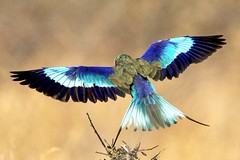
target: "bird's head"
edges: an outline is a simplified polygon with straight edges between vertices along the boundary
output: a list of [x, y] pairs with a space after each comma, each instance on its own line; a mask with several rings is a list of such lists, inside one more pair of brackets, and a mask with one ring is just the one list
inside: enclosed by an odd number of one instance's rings
[[126, 54], [122, 54], [118, 55], [115, 59], [115, 66], [119, 65], [120, 64], [127, 64], [135, 62], [134, 61], [134, 59], [130, 56]]

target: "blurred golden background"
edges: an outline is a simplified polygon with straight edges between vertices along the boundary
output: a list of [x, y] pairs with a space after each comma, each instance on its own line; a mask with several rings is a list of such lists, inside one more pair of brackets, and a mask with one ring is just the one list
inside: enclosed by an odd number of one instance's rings
[[198, 120], [211, 125], [211, 127], [204, 127], [186, 120], [179, 120], [178, 124], [169, 128], [146, 132], [138, 131], [133, 133], [133, 128], [123, 131], [117, 143], [118, 147], [124, 139], [130, 146], [134, 146], [140, 141], [144, 149], [157, 145], [161, 145], [158, 149], [148, 153], [148, 158], [165, 148], [161, 155], [160, 160], [199, 160], [206, 159], [213, 160], [240, 159], [240, 73], [240, 0], [182, 1], [171, 1], [167, 0], [151, 1], [126, 0], [118, 1], [70, 0], [34, 1], [26, 0], [24, 1], [0, 1], [0, 88], [0, 160], [66, 160], [99, 159], [105, 157], [94, 152], [97, 151], [105, 152], [89, 124], [86, 114], [88, 112], [102, 137], [109, 141], [115, 137], [124, 114], [131, 100], [130, 96], [106, 103], [87, 104], [70, 102], [64, 103], [54, 100], [26, 87], [12, 81], [9, 71], [35, 69], [42, 67], [80, 65], [91, 65], [112, 66], [115, 56], [121, 53], [128, 53], [135, 57], [141, 56], [152, 42], [162, 39], [187, 35], [202, 35], [223, 34], [227, 41], [226, 45], [206, 61], [197, 65], [192, 65], [177, 79], [154, 82], [157, 92], [169, 102], [188, 115]]

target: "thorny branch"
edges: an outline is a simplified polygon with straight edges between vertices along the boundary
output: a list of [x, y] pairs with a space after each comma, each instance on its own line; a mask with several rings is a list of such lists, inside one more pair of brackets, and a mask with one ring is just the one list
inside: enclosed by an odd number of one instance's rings
[[[116, 143], [116, 139], [112, 141], [112, 142], [111, 146], [105, 139], [103, 140], [97, 131], [88, 113], [87, 114], [88, 118], [92, 128], [100, 141], [102, 145], [106, 151], [106, 153], [98, 152], [95, 153], [101, 154], [110, 158], [110, 160], [140, 160], [140, 158], [138, 156], [139, 151], [143, 156], [147, 156], [146, 151], [150, 151], [158, 147], [158, 145], [148, 149], [140, 149], [140, 147], [141, 143], [140, 143], [133, 148], [129, 147], [126, 142], [122, 141], [124, 143], [118, 148], [116, 148], [114, 144]], [[151, 160], [156, 160], [158, 159], [161, 152], [161, 151], [153, 157], [152, 156]], [[106, 160], [105, 158], [104, 160]]]
[[98, 133], [92, 122], [90, 117], [88, 113], [86, 113], [87, 115], [92, 128], [93, 128], [94, 131], [101, 143], [106, 150], [106, 146], [102, 139]]

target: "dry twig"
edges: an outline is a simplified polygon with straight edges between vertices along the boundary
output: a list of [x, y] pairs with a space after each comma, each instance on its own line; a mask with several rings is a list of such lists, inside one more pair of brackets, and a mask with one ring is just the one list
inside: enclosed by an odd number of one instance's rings
[[[140, 152], [142, 155], [147, 156], [146, 151], [150, 151], [158, 147], [158, 145], [148, 149], [140, 149], [140, 143], [133, 148], [130, 147], [126, 142], [122, 141], [124, 143], [118, 148], [116, 148], [115, 145], [117, 138], [119, 136], [120, 132], [118, 132], [118, 135], [114, 141], [114, 139], [113, 138], [111, 146], [105, 139], [103, 140], [97, 131], [94, 125], [93, 124], [91, 119], [88, 113], [87, 114], [88, 118], [92, 128], [106, 151], [106, 153], [99, 152], [95, 152], [97, 153], [106, 156], [110, 158], [110, 160], [140, 160], [138, 153]], [[152, 156], [151, 160], [157, 160], [159, 157], [159, 153], [160, 155], [161, 151], [153, 157]]]

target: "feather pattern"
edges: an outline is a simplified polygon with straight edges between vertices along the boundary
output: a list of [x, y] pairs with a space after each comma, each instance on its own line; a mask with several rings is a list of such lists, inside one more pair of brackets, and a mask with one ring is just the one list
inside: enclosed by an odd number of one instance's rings
[[115, 87], [115, 86], [108, 78], [113, 72], [113, 67], [90, 67], [80, 66], [78, 67], [56, 67], [46, 68], [35, 70], [23, 71], [19, 71], [11, 72], [14, 79], [14, 81], [21, 81], [20, 84], [25, 85], [29, 85], [29, 87], [35, 89], [40, 92], [55, 99], [65, 102], [67, 102], [71, 96], [73, 101], [78, 102], [80, 101], [86, 103], [88, 99], [96, 104], [97, 100], [107, 102], [109, 98], [115, 100], [117, 99], [117, 95], [123, 97], [126, 95]]
[[71, 98], [75, 102], [81, 102], [86, 103], [88, 100], [94, 103], [101, 101], [107, 102], [109, 98], [115, 100], [119, 96], [123, 97], [127, 94], [131, 94], [132, 98], [132, 101], [124, 116], [121, 125], [120, 130], [125, 127], [128, 129], [133, 122], [135, 131], [140, 127], [143, 131], [168, 127], [177, 122], [177, 118], [186, 118], [194, 122], [207, 126], [207, 125], [193, 119], [186, 115], [166, 101], [162, 97], [157, 94], [153, 86], [149, 81], [148, 78], [152, 78], [155, 80], [163, 80], [166, 78], [171, 79], [174, 77], [178, 77], [190, 64], [202, 62], [214, 52], [225, 44], [224, 40], [221, 35], [216, 35], [214, 36], [188, 36], [155, 41], [142, 56], [141, 58], [133, 58], [126, 54], [122, 54], [116, 57], [114, 67], [89, 67], [85, 66], [71, 67], [54, 67], [23, 71], [13, 71], [11, 76], [14, 81], [18, 81], [23, 85], [28, 85], [29, 87], [55, 99], [66, 102]]
[[224, 40], [221, 35], [216, 35], [214, 36], [189, 36], [174, 38], [163, 40], [158, 41], [152, 44], [147, 51], [143, 54], [141, 58], [148, 61], [149, 63], [153, 63], [155, 61], [159, 61], [161, 65], [160, 73], [158, 77], [160, 80], [164, 80], [166, 78], [171, 79], [174, 77], [178, 77], [180, 73], [182, 73], [189, 65], [193, 63], [197, 63], [201, 62], [211, 55], [214, 52], [225, 44]]
[[129, 127], [133, 122], [134, 126], [134, 128], [135, 132], [138, 128], [142, 128], [143, 131], [149, 130], [150, 131], [154, 128], [158, 129], [161, 128], [170, 127], [172, 123], [173, 124], [177, 123], [176, 117], [177, 118], [182, 118], [186, 116], [183, 113], [163, 99], [162, 97], [157, 94], [152, 84], [145, 78], [139, 75], [136, 75], [134, 82], [131, 89], [132, 89], [131, 95], [133, 96], [132, 101], [126, 113], [125, 114], [121, 124], [121, 128], [125, 128], [123, 127], [129, 128]]

